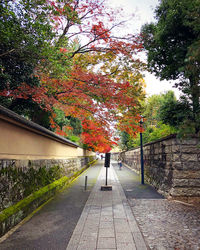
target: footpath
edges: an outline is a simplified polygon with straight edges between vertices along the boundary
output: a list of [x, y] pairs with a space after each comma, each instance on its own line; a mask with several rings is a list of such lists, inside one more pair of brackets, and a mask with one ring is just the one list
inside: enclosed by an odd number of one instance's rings
[[88, 199], [75, 229], [66, 250], [91, 250], [102, 249], [107, 250], [111, 249], [122, 250], [144, 250], [148, 249], [159, 250], [200, 250], [200, 208], [175, 201], [169, 201], [161, 195], [157, 193], [155, 189], [149, 185], [141, 185], [139, 176], [129, 169], [124, 166], [120, 171], [116, 162], [113, 160], [108, 172], [108, 185], [112, 185], [112, 191], [100, 191], [101, 186], [105, 184], [105, 168], [102, 168], [96, 184], [93, 189]]
[[[131, 170], [123, 166], [120, 171], [117, 162], [112, 161], [111, 166], [108, 170], [108, 185], [112, 185], [112, 191], [101, 191], [101, 186], [105, 184], [106, 169], [103, 167], [104, 161], [100, 161], [87, 170], [72, 183], [71, 186], [59, 193], [30, 219], [17, 228], [14, 233], [10, 234], [2, 242], [0, 238], [0, 250], [7, 250], [96, 250], [100, 249], [108, 250], [112, 249], [119, 250], [189, 250], [200, 250], [200, 207], [189, 205], [175, 201], [170, 201], [166, 199], [161, 195], [157, 193], [155, 189], [149, 185], [141, 185], [139, 176]], [[88, 177], [88, 186], [86, 191], [84, 188], [84, 183], [86, 174]]]
[[133, 215], [121, 185], [111, 164], [111, 166], [108, 171], [108, 184], [112, 186], [112, 191], [101, 191], [101, 186], [105, 184], [105, 168], [102, 168], [96, 184], [89, 197], [69, 243], [66, 250], [86, 250], [103, 249], [107, 250], [111, 249], [124, 250], [133, 250], [135, 249], [146, 250], [147, 248], [146, 244]]

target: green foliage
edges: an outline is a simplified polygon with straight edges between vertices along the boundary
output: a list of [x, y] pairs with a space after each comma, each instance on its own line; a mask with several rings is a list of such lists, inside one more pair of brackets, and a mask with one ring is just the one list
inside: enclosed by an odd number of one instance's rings
[[[168, 125], [164, 124], [161, 122], [159, 122], [156, 127], [149, 127], [142, 133], [143, 139], [143, 144], [148, 143], [154, 141], [155, 141], [171, 134], [173, 134], [177, 132], [177, 130], [176, 129]], [[140, 135], [138, 134], [136, 138], [133, 140], [132, 141], [132, 148], [136, 147], [140, 145]]]
[[[15, 90], [23, 84], [25, 83], [31, 87], [36, 87], [40, 85], [40, 78], [39, 73], [43, 72], [57, 78], [66, 77], [67, 73], [71, 66], [71, 61], [66, 59], [66, 55], [60, 50], [60, 46], [55, 43], [56, 36], [52, 27], [52, 20], [50, 20], [49, 15], [53, 10], [49, 4], [44, 0], [37, 1], [23, 0], [17, 1], [0, 1], [0, 10], [1, 14], [0, 19], [0, 83], [0, 91], [5, 92], [4, 96], [0, 96], [0, 104], [29, 119], [49, 129], [50, 125], [49, 119], [50, 113], [43, 108], [33, 100], [31, 95], [26, 98], [16, 98], [12, 97], [8, 98], [5, 91]], [[68, 42], [67, 38], [62, 38], [62, 46], [67, 46]], [[49, 93], [50, 95], [54, 93]]]
[[35, 86], [39, 84], [39, 80], [34, 73], [35, 67], [42, 58], [43, 50], [53, 37], [51, 26], [45, 14], [42, 10], [44, 1], [36, 1], [32, 2], [23, 0], [12, 3], [14, 1], [0, 1], [0, 8], [1, 15], [0, 20], [0, 65], [1, 69], [0, 73], [1, 85], [1, 89], [7, 89], [8, 85], [10, 89], [15, 88], [24, 82], [31, 86]]
[[177, 100], [171, 96], [168, 96], [168, 98], [166, 98], [160, 107], [159, 114], [161, 121], [164, 123], [177, 128], [178, 130], [180, 126], [180, 125], [187, 121], [191, 120], [192, 116], [192, 111], [190, 106], [187, 100], [181, 99], [183, 100]]
[[72, 117], [68, 117], [70, 125], [73, 129], [73, 133], [75, 136], [79, 136], [82, 132], [82, 130], [81, 121], [79, 119]]
[[164, 100], [167, 93], [166, 94], [156, 95], [156, 94], [149, 97], [146, 100], [143, 104], [142, 111], [143, 109], [143, 115], [145, 118], [145, 122], [146, 126], [156, 126], [158, 121], [160, 121], [159, 112], [158, 112]]
[[[35, 68], [42, 59], [43, 55], [54, 35], [52, 31], [51, 26], [45, 14], [44, 5], [45, 1], [35, 1], [21, 0], [14, 3], [11, 1], [0, 1], [0, 10], [1, 14], [0, 19], [0, 34], [1, 32], [0, 41], [0, 91], [13, 90], [25, 83], [32, 87], [39, 86], [39, 78], [35, 73]], [[8, 98], [5, 96], [0, 97], [0, 104], [14, 111], [19, 114], [31, 119], [41, 125], [48, 128], [49, 124], [48, 112], [42, 111], [39, 105], [34, 102], [31, 98], [25, 99], [19, 99]]]
[[62, 130], [64, 126], [69, 125], [69, 121], [65, 115], [64, 111], [61, 110], [57, 108], [54, 108], [54, 111], [56, 116], [54, 117], [54, 121], [57, 123], [61, 130]]
[[[189, 1], [185, 0], [166, 0], [162, 1], [155, 11], [157, 22], [156, 24], [152, 24], [154, 23], [143, 25], [142, 32], [144, 36], [144, 45], [147, 50], [148, 54], [148, 64], [150, 69], [163, 79], [175, 79], [183, 73], [185, 73], [185, 69], [188, 50], [191, 45], [198, 40], [197, 34], [193, 26], [187, 24], [190, 18], [192, 13], [188, 13], [188, 7], [192, 5], [198, 5], [196, 0]], [[189, 16], [185, 14], [191, 14]]]
[[80, 145], [80, 137], [78, 136], [73, 135], [69, 135], [67, 138], [71, 141], [76, 143], [76, 144]]
[[147, 24], [143, 26], [142, 30], [144, 41], [144, 46], [147, 51], [148, 57], [148, 65], [149, 69], [162, 79], [171, 80], [169, 79], [178, 80], [175, 86], [183, 91], [189, 101], [189, 103], [193, 112], [193, 117], [189, 120], [195, 123], [196, 129], [196, 133], [198, 133], [200, 126], [200, 103], [199, 105], [200, 89], [199, 85], [200, 81], [199, 69], [200, 71], [200, 52], [199, 48], [200, 40], [200, 29], [199, 25], [200, 21], [199, 17], [200, 3], [198, 0], [163, 0], [157, 8], [155, 12], [157, 21], [155, 24]]
[[[62, 130], [64, 129], [67, 134], [68, 135], [64, 137], [66, 137], [70, 140], [74, 142], [79, 144], [80, 142], [80, 137], [82, 130], [81, 121], [77, 118], [76, 118], [69, 116], [65, 116], [65, 112], [57, 108], [54, 108], [55, 115], [54, 120], [57, 125], [59, 125], [60, 129]], [[68, 129], [64, 127], [69, 127], [73, 129]]]
[[[143, 104], [142, 102], [142, 110], [145, 120], [143, 126], [144, 130], [143, 135], [143, 143], [148, 143], [169, 135], [178, 132], [178, 126], [187, 116], [189, 110], [181, 110], [184, 104], [180, 105], [175, 96], [173, 91], [169, 91], [165, 93], [157, 95], [153, 95], [147, 98]], [[140, 145], [140, 137], [139, 133], [135, 139], [131, 139], [129, 135], [123, 132], [120, 136], [121, 138], [121, 145], [120, 147], [124, 150], [128, 150], [132, 148]], [[180, 106], [180, 109], [176, 109], [177, 106]]]
[[128, 133], [124, 131], [123, 130], [120, 134], [121, 141], [121, 145], [120, 146], [122, 150], [128, 150], [129, 149], [129, 145], [130, 137]]
[[20, 115], [21, 115], [27, 119], [29, 119], [34, 122], [46, 128], [51, 130], [49, 116], [50, 118], [50, 112], [43, 109], [38, 104], [34, 102], [30, 99], [26, 99], [18, 98], [14, 99], [1, 96], [0, 97], [0, 104], [5, 107], [8, 108], [13, 111]]

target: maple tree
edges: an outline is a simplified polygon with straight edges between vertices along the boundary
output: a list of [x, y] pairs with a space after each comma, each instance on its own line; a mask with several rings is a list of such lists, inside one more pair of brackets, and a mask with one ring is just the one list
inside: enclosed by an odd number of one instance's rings
[[113, 144], [117, 142], [116, 138], [112, 139], [112, 132], [110, 128], [114, 127], [127, 132], [133, 137], [140, 128], [138, 122], [140, 118], [138, 114], [138, 110], [140, 100], [143, 96], [143, 89], [144, 83], [140, 72], [144, 65], [135, 55], [142, 50], [141, 40], [139, 36], [128, 35], [121, 34], [120, 37], [114, 29], [120, 27], [124, 22], [117, 22], [115, 17], [121, 13], [116, 13], [105, 6], [104, 1], [94, 0], [78, 1], [80, 0], [62, 1], [46, 1], [39, 1], [42, 5], [54, 32], [51, 44], [47, 46], [34, 70], [35, 74], [40, 81], [39, 86], [30, 86], [25, 82], [21, 82], [20, 86], [10, 89], [6, 88], [1, 91], [1, 96], [8, 96], [11, 98], [31, 99], [38, 104], [43, 109], [52, 113], [52, 117], [50, 118], [51, 126], [58, 133], [65, 136], [72, 127], [66, 126], [61, 129], [56, 123], [54, 108], [62, 110], [66, 117], [73, 117], [80, 120], [82, 125], [83, 130], [81, 138], [84, 144], [90, 149], [102, 152], [108, 152]]

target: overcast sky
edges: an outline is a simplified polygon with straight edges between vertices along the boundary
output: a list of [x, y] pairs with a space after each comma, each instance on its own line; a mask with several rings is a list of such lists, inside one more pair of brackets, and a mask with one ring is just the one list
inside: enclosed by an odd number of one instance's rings
[[[151, 22], [155, 20], [154, 17], [154, 11], [155, 7], [159, 4], [159, 0], [106, 0], [110, 3], [108, 4], [114, 8], [117, 8], [122, 7], [127, 14], [135, 13], [135, 15], [131, 20], [128, 29], [130, 29], [130, 33], [132, 33], [139, 32], [141, 27], [143, 24]], [[178, 98], [179, 96], [179, 91], [171, 86], [173, 86], [173, 84], [172, 83], [165, 81], [161, 81], [158, 79], [153, 75], [149, 73], [145, 73], [145, 81], [147, 86], [146, 88], [146, 92], [148, 96], [153, 94], [157, 94], [162, 93], [169, 90], [173, 90], [175, 93]]]

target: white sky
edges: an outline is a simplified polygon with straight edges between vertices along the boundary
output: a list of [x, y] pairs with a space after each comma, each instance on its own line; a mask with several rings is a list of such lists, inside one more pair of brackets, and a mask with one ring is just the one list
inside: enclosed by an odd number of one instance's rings
[[[155, 7], [159, 4], [159, 0], [107, 0], [107, 1], [112, 8], [117, 8], [122, 7], [127, 14], [135, 13], [135, 17], [131, 20], [129, 26], [126, 28], [130, 30], [129, 33], [134, 33], [139, 32], [142, 25], [146, 23], [148, 23], [154, 21], [154, 11]], [[161, 81], [154, 76], [154, 75], [149, 73], [145, 73], [146, 91], [146, 92], [148, 96], [150, 95], [162, 93], [169, 90], [173, 90], [178, 99], [180, 94], [178, 90], [177, 89], [172, 87], [174, 85], [173, 84], [167, 81]]]

